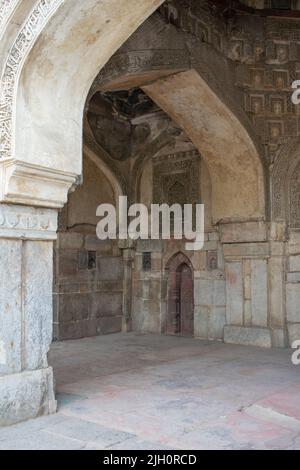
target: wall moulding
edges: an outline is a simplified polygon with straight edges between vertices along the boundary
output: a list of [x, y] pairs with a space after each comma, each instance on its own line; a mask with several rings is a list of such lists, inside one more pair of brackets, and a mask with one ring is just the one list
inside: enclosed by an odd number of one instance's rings
[[224, 224], [220, 223], [221, 241], [223, 243], [232, 243], [259, 242], [263, 242], [267, 241], [268, 237], [268, 228], [267, 224], [263, 221], [248, 221], [250, 222], [230, 223]]
[[299, 151], [300, 138], [292, 138], [286, 145], [282, 147], [277, 156], [271, 175], [271, 184], [272, 220], [278, 222], [287, 222], [294, 228], [300, 228], [299, 205], [299, 191], [298, 170], [300, 162]]
[[[186, 51], [181, 49], [167, 50], [143, 50], [126, 52], [120, 53], [112, 57], [112, 58], [101, 71], [95, 80], [89, 94], [90, 99], [96, 91], [113, 87], [114, 81], [118, 82], [118, 79], [130, 76], [143, 75], [148, 72], [149, 73], [161, 72], [158, 76], [171, 74], [190, 69], [190, 62], [189, 57]], [[140, 79], [143, 85], [153, 80], [152, 74]]]
[[57, 227], [57, 210], [35, 208], [29, 207], [0, 204], [0, 238], [7, 238], [33, 240], [55, 240], [57, 237], [56, 233]]
[[243, 258], [257, 258], [262, 259], [262, 258], [266, 259], [270, 257], [270, 244], [267, 242], [258, 242], [256, 243], [237, 243], [223, 244], [224, 257], [226, 261], [230, 261], [239, 260]]

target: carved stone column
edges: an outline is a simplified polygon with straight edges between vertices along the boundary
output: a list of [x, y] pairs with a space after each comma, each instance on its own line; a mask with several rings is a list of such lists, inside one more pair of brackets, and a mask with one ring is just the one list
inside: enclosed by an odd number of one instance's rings
[[128, 332], [132, 330], [132, 301], [133, 289], [132, 282], [133, 266], [135, 251], [135, 243], [131, 240], [127, 240], [125, 241], [120, 241], [119, 246], [123, 255], [123, 267], [124, 271], [123, 276], [123, 324], [122, 328], [123, 332]]
[[44, 414], [54, 413], [56, 409], [52, 369], [48, 364], [47, 356], [52, 338], [52, 299], [53, 267], [53, 242], [56, 238], [57, 222], [57, 209], [45, 209], [14, 205], [0, 204], [0, 392], [0, 426], [8, 425]]

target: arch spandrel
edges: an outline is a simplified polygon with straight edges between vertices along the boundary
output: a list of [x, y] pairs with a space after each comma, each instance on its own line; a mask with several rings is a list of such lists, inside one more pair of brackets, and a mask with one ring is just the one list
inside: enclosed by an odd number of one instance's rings
[[[26, 28], [32, 26], [31, 34], [26, 35], [26, 42], [22, 43], [24, 36], [17, 36], [11, 52], [18, 44], [22, 53], [12, 73], [7, 94], [11, 99], [5, 109], [5, 145], [1, 146], [5, 151], [3, 155], [11, 160], [9, 168], [5, 167], [2, 174], [3, 188], [2, 200], [40, 205], [47, 205], [47, 193], [41, 196], [43, 178], [49, 180], [49, 185], [56, 185], [58, 180], [65, 179], [64, 197], [56, 191], [55, 197], [48, 191], [49, 205], [59, 207], [65, 203], [68, 189], [82, 172], [82, 119], [86, 97], [95, 76], [115, 52], [150, 14], [158, 8], [163, 0], [146, 0], [142, 2], [138, 0], [85, 0], [85, 2], [75, 2], [71, 0], [50, 0], [46, 2], [37, 2], [24, 24]], [[27, 195], [24, 183], [25, 174], [36, 175], [37, 167], [44, 177], [37, 176]]]

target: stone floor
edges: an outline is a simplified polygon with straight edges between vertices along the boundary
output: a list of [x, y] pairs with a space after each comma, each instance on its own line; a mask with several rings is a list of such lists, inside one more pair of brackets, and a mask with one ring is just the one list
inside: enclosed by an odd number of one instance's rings
[[0, 430], [0, 449], [107, 449], [111, 450], [212, 449], [300, 449], [300, 366], [292, 366], [290, 351], [261, 349], [204, 342], [184, 338], [131, 334], [125, 335], [120, 334], [108, 336], [54, 344], [50, 356], [50, 364], [54, 367], [57, 384], [59, 410], [57, 415], [42, 418], [8, 428]]

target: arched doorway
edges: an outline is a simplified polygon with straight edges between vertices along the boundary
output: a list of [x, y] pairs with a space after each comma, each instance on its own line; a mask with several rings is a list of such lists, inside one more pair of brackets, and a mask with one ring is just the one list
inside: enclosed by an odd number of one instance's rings
[[194, 287], [192, 266], [187, 257], [181, 253], [179, 253], [173, 257], [169, 265], [168, 272], [167, 306], [167, 313], [164, 332], [168, 335], [193, 336], [194, 334]]
[[[14, 407], [25, 410], [22, 416], [16, 411], [17, 418], [8, 417], [9, 423], [45, 412], [52, 412], [55, 407], [52, 369], [48, 366], [47, 353], [51, 339], [52, 321], [52, 276], [53, 242], [56, 238], [57, 222], [57, 210], [66, 203], [69, 189], [78, 182], [82, 171], [82, 134], [85, 100], [94, 77], [119, 47], [160, 4], [163, 0], [125, 1], [87, 0], [83, 2], [67, 0], [55, 0], [47, 2], [36, 1], [36, 7], [26, 13], [25, 21], [16, 20], [15, 24], [23, 24], [13, 43], [4, 68], [3, 81], [5, 93], [4, 99], [3, 140], [1, 151], [4, 157], [3, 170], [1, 174], [2, 188], [1, 200], [12, 204], [3, 208], [5, 218], [20, 224], [13, 228], [10, 223], [2, 236], [8, 258], [2, 265], [10, 268], [4, 276], [17, 282], [12, 294], [1, 296], [13, 313], [5, 323], [5, 364], [0, 368], [6, 376], [20, 374], [19, 387], [24, 390], [29, 380], [37, 385], [42, 395], [33, 401], [30, 386], [24, 391], [11, 393], [11, 397], [22, 396], [21, 404], [12, 399]], [[214, 177], [212, 185], [213, 193], [214, 221], [264, 217], [264, 197], [262, 181], [263, 170], [255, 147], [243, 126], [194, 69], [171, 77], [172, 85], [167, 81], [145, 86], [143, 90], [185, 130], [197, 148], [203, 152]], [[91, 248], [91, 257], [80, 254], [80, 265], [94, 268], [95, 249]], [[16, 268], [15, 258], [21, 259], [23, 263]], [[222, 129], [221, 138], [217, 139], [217, 127]], [[34, 256], [37, 261], [32, 267], [30, 260]], [[36, 409], [28, 408], [27, 404], [33, 402]], [[179, 193], [177, 184], [171, 192]]]

